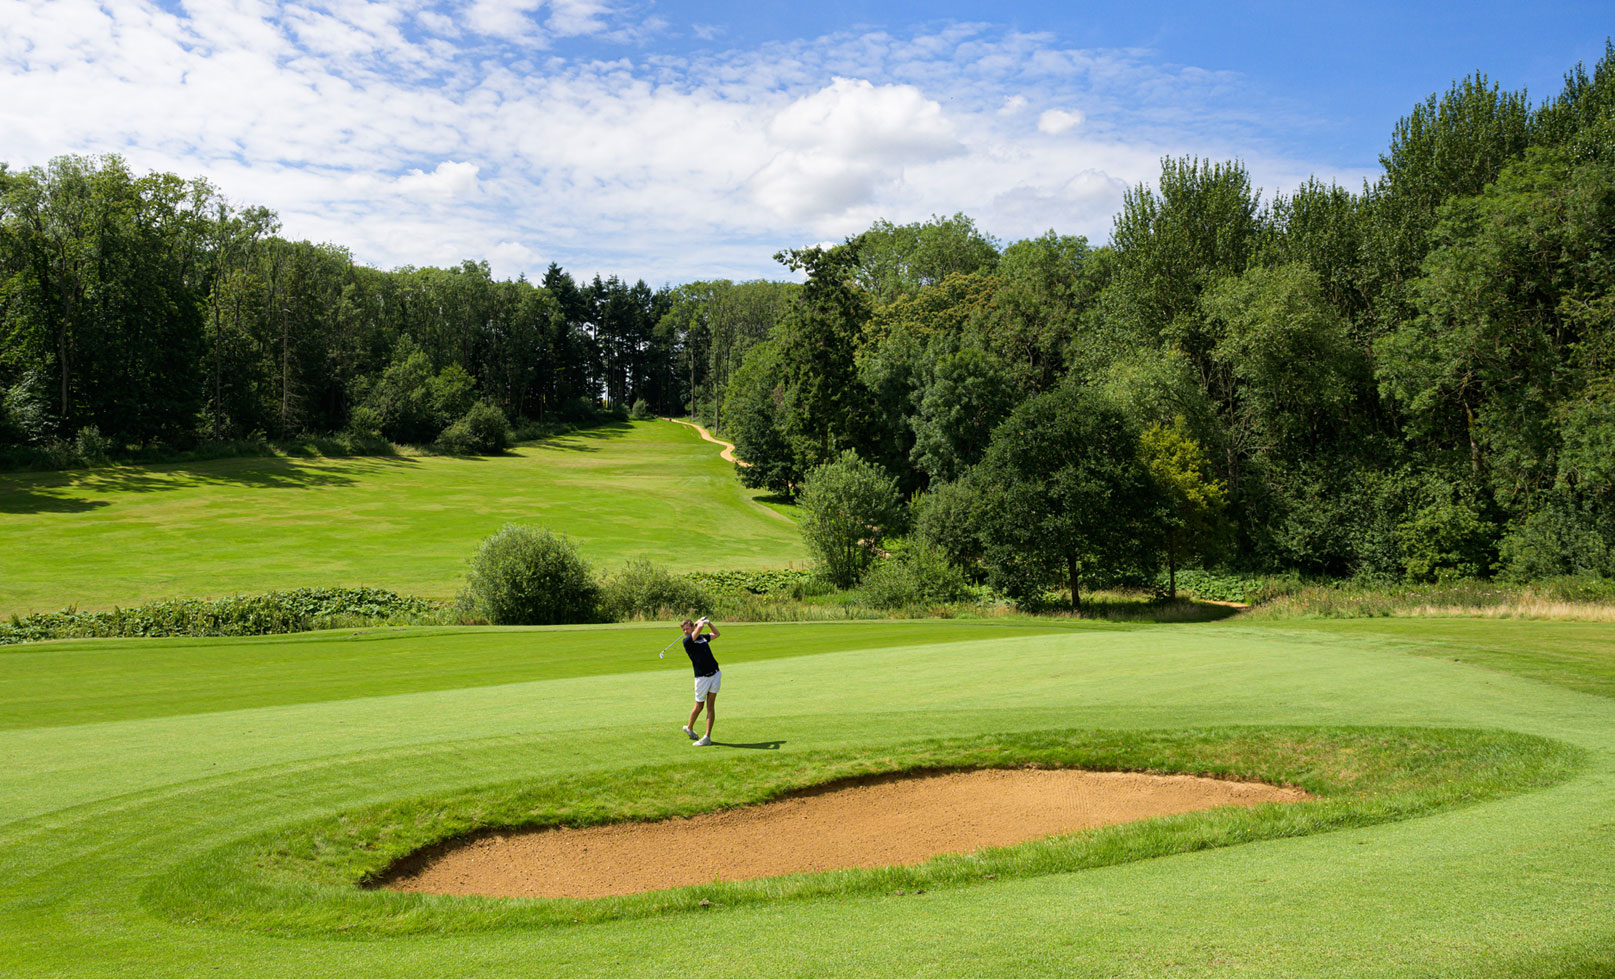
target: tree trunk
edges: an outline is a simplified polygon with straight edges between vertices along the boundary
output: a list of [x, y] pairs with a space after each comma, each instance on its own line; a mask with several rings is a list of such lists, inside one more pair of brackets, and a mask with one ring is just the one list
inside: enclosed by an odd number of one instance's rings
[[1077, 563], [1074, 556], [1068, 555], [1067, 559], [1069, 584], [1071, 593], [1072, 611], [1081, 613], [1080, 601], [1077, 568]]
[[1169, 580], [1168, 599], [1175, 599], [1176, 595], [1175, 586], [1175, 574], [1176, 566], [1175, 543], [1174, 535], [1168, 533], [1167, 538], [1167, 556], [1169, 572]]

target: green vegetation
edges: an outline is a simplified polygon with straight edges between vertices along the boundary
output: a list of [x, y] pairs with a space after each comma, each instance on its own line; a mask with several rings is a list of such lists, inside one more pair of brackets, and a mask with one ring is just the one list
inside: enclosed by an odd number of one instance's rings
[[841, 588], [854, 586], [873, 562], [883, 540], [904, 516], [896, 482], [877, 466], [865, 462], [850, 452], [810, 469], [798, 498], [802, 513], [800, 527], [803, 539], [828, 581]]
[[[138, 452], [334, 436], [358, 448], [390, 439], [456, 453], [498, 452], [508, 424], [691, 414], [736, 442], [744, 484], [792, 498], [813, 470], [850, 452], [894, 479], [904, 499], [918, 491], [951, 504], [914, 523], [970, 578], [1028, 597], [1059, 578], [1072, 606], [1085, 588], [1149, 584], [1163, 570], [1170, 595], [1180, 565], [1224, 565], [1242, 572], [1413, 582], [1615, 575], [1615, 152], [1615, 45], [1595, 67], [1571, 70], [1561, 91], [1538, 103], [1475, 74], [1420, 103], [1391, 128], [1380, 174], [1357, 191], [1312, 179], [1265, 202], [1243, 162], [1164, 158], [1157, 181], [1128, 188], [1105, 245], [1058, 233], [1000, 244], [963, 213], [900, 226], [884, 220], [834, 246], [783, 249], [777, 256], [803, 283], [704, 281], [661, 291], [613, 277], [582, 284], [554, 265], [539, 283], [494, 281], [485, 263], [387, 272], [359, 267], [340, 247], [283, 241], [269, 211], [231, 206], [206, 181], [132, 172], [120, 159], [61, 158], [42, 168], [0, 171], [0, 464], [97, 465]], [[980, 469], [1009, 495], [970, 508], [956, 489]], [[1037, 472], [1028, 439], [1091, 459]], [[1040, 502], [1009, 489], [1048, 486]]]
[[548, 530], [510, 523], [482, 542], [472, 560], [467, 577], [467, 601], [471, 608], [488, 621], [501, 625], [543, 625], [594, 622], [599, 614], [600, 588], [590, 567], [569, 538]]
[[64, 612], [35, 614], [0, 623], [0, 645], [28, 641], [74, 638], [192, 636], [246, 636], [290, 633], [357, 624], [371, 625], [403, 621], [418, 622], [443, 609], [429, 602], [379, 589], [357, 588], [300, 589], [211, 600], [183, 600], [156, 602], [132, 608], [98, 612]]
[[519, 447], [501, 457], [253, 458], [50, 473], [0, 474], [0, 514], [4, 514], [6, 546], [0, 556], [0, 615], [55, 610], [69, 604], [89, 610], [177, 597], [219, 596], [289, 588], [367, 585], [432, 599], [450, 599], [462, 588], [468, 560], [481, 540], [510, 521], [548, 526], [575, 538], [589, 560], [605, 567], [641, 556], [676, 571], [781, 568], [807, 560], [793, 524], [735, 485], [732, 467], [688, 428], [663, 422], [624, 422], [574, 432]]
[[[714, 748], [696, 750], [676, 731], [688, 698], [688, 667], [654, 657], [672, 630], [664, 626], [397, 629], [240, 639], [93, 640], [12, 647], [1, 653], [0, 932], [11, 971], [33, 976], [189, 975], [219, 967], [236, 973], [442, 976], [520, 971], [536, 962], [577, 975], [660, 975], [686, 968], [691, 929], [727, 951], [718, 973], [809, 976], [833, 960], [844, 975], [897, 975], [922, 958], [941, 976], [1102, 975], [1595, 975], [1608, 965], [1615, 880], [1609, 865], [1615, 702], [1554, 683], [1556, 648], [1609, 675], [1615, 652], [1608, 625], [1428, 619], [1247, 623], [1242, 619], [1206, 625], [1126, 626], [1053, 619], [724, 626], [729, 704]], [[607, 902], [502, 902], [359, 891], [346, 885], [399, 850], [461, 826], [690, 811], [852, 773], [958, 762], [971, 765], [1023, 761], [1266, 775], [1313, 788], [1322, 802], [1274, 810], [1198, 815], [911, 867], [734, 884]], [[1536, 680], [1469, 664], [1530, 648]]]
[[689, 577], [674, 574], [643, 559], [630, 559], [621, 570], [607, 577], [602, 585], [600, 603], [602, 617], [609, 621], [624, 621], [636, 619], [679, 619], [696, 616], [712, 606], [712, 598], [704, 589]]
[[[704, 900], [725, 908], [959, 886], [1074, 871], [1216, 847], [1383, 822], [1553, 784], [1579, 768], [1580, 753], [1552, 741], [1498, 732], [1368, 729], [1257, 728], [1183, 732], [1060, 731], [955, 739], [783, 757], [771, 754], [745, 766], [708, 774], [691, 762], [566, 778], [537, 785], [527, 780], [341, 814], [246, 840], [175, 869], [171, 882], [156, 882], [147, 892], [147, 902], [174, 919], [297, 934], [385, 935], [497, 930], [515, 926], [588, 922], [696, 911]], [[914, 866], [804, 874], [736, 883], [715, 883], [613, 899], [524, 901], [470, 900], [447, 903], [409, 895], [355, 892], [399, 860], [421, 849], [481, 831], [659, 820], [766, 801], [838, 781], [883, 774], [1013, 767], [1070, 768], [1195, 774], [1296, 785], [1322, 798], [1316, 802], [1200, 812], [932, 860]], [[687, 790], [694, 778], [707, 787], [698, 797]]]

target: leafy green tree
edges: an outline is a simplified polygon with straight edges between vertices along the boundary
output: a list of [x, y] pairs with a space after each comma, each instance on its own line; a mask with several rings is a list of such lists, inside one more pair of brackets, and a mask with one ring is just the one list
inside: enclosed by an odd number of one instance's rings
[[931, 378], [920, 399], [918, 410], [910, 420], [914, 431], [913, 462], [933, 480], [950, 482], [980, 460], [991, 440], [993, 429], [1011, 412], [1021, 392], [996, 358], [969, 347], [938, 357], [930, 371]]
[[1152, 571], [1162, 530], [1162, 493], [1139, 457], [1139, 434], [1119, 409], [1091, 390], [1060, 388], [1024, 401], [995, 432], [985, 458], [971, 475], [984, 496], [979, 509], [986, 564], [996, 585], [1023, 601], [1060, 582], [1070, 589], [1072, 610], [1079, 610], [1081, 584]]
[[1289, 265], [1272, 268], [1254, 268], [1239, 277], [1224, 280], [1205, 294], [1202, 304], [1213, 340], [1208, 363], [1208, 387], [1218, 398], [1225, 423], [1246, 454], [1278, 454], [1288, 457], [1302, 453], [1348, 426], [1349, 411], [1359, 390], [1367, 391], [1368, 364], [1336, 310], [1324, 298], [1316, 274], [1306, 265]]
[[1199, 303], [1201, 294], [1223, 278], [1244, 272], [1259, 248], [1264, 231], [1259, 208], [1259, 191], [1253, 189], [1248, 171], [1240, 162], [1214, 163], [1193, 158], [1164, 159], [1158, 187], [1143, 185], [1127, 191], [1113, 228], [1114, 268], [1102, 299], [1105, 320], [1121, 335], [1119, 342], [1155, 344], [1163, 339], [1188, 355], [1198, 368], [1205, 371], [1214, 339], [1207, 332]]
[[783, 387], [778, 429], [789, 448], [795, 470], [804, 473], [838, 456], [844, 449], [864, 447], [872, 422], [872, 402], [856, 370], [856, 343], [869, 317], [869, 298], [852, 281], [857, 255], [853, 246], [838, 246], [830, 249], [812, 248], [780, 253], [776, 258], [808, 278], [777, 326], [776, 337], [779, 376]]
[[985, 520], [983, 509], [985, 495], [971, 472], [963, 478], [952, 482], [933, 483], [930, 488], [914, 497], [910, 504], [910, 521], [913, 537], [943, 554], [947, 561], [979, 581], [984, 549], [981, 535]]
[[929, 220], [899, 226], [882, 219], [853, 241], [857, 258], [852, 270], [856, 281], [880, 303], [885, 304], [904, 296], [911, 296], [956, 274], [967, 275], [992, 271], [999, 259], [997, 243], [977, 228], [973, 220], [961, 212], [947, 218], [933, 215]]
[[1164, 533], [1164, 551], [1168, 572], [1168, 598], [1175, 598], [1176, 572], [1182, 559], [1190, 556], [1214, 560], [1224, 546], [1225, 530], [1222, 519], [1227, 503], [1227, 485], [1214, 477], [1203, 448], [1187, 434], [1187, 425], [1180, 416], [1171, 426], [1155, 424], [1141, 434], [1140, 447], [1142, 462], [1165, 497], [1161, 523]]
[[839, 588], [853, 587], [873, 561], [884, 537], [898, 525], [903, 513], [896, 481], [878, 466], [860, 459], [854, 451], [846, 450], [838, 458], [810, 470], [798, 500], [802, 511], [801, 530], [805, 543], [823, 567], [826, 577]]
[[987, 308], [970, 324], [973, 342], [994, 354], [1010, 371], [1017, 384], [1029, 393], [1044, 390], [1058, 383], [1072, 364], [1084, 359], [1097, 346], [1083, 330], [1084, 319], [1093, 312], [1097, 299], [1110, 274], [1112, 253], [1107, 249], [1092, 250], [1081, 236], [1061, 236], [1051, 231], [1042, 236], [1013, 243], [1005, 249], [998, 271], [998, 285]]
[[1502, 505], [1529, 511], [1532, 496], [1553, 486], [1558, 474], [1559, 419], [1615, 366], [1607, 352], [1615, 350], [1615, 257], [1615, 165], [1597, 162], [1573, 163], [1554, 151], [1534, 151], [1478, 196], [1454, 199], [1445, 207], [1414, 294], [1420, 315], [1375, 343], [1376, 372], [1382, 394], [1401, 412], [1408, 436], [1430, 450], [1467, 463], [1473, 480], [1488, 484]]
[[724, 401], [727, 418], [724, 433], [734, 442], [741, 464], [737, 466], [741, 483], [752, 488], [766, 488], [787, 496], [794, 494], [803, 477], [781, 429], [784, 381], [780, 373], [777, 344], [772, 340], [755, 345], [729, 379]]
[[434, 374], [428, 356], [406, 334], [396, 345], [393, 358], [364, 399], [364, 405], [378, 419], [381, 433], [391, 440], [406, 443], [430, 443], [455, 419], [466, 414], [474, 401], [474, 379], [457, 364], [451, 364]]

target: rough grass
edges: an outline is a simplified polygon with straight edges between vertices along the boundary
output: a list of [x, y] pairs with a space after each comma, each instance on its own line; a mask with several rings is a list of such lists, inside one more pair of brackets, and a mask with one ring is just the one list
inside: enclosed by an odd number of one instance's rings
[[0, 515], [7, 545], [0, 551], [0, 614], [128, 606], [159, 599], [216, 597], [289, 588], [367, 585], [431, 599], [451, 599], [463, 586], [466, 563], [480, 541], [508, 522], [540, 524], [573, 536], [598, 570], [619, 566], [629, 557], [643, 557], [676, 571], [801, 566], [807, 559], [793, 522], [753, 500], [712, 446], [686, 427], [659, 421], [609, 424], [530, 443], [497, 457], [256, 457], [46, 473], [0, 473]]
[[1523, 584], [1468, 580], [1422, 584], [1389, 585], [1358, 582], [1304, 583], [1274, 578], [1256, 592], [1252, 617], [1263, 619], [1481, 616], [1486, 618], [1615, 622], [1615, 583], [1601, 579], [1563, 578]]
[[[145, 904], [174, 919], [291, 934], [393, 935], [494, 930], [515, 926], [562, 925], [764, 903], [955, 887], [1079, 870], [1215, 847], [1383, 822], [1553, 784], [1572, 774], [1583, 760], [1580, 751], [1544, 739], [1493, 731], [1406, 729], [1276, 729], [1165, 731], [1062, 731], [931, 741], [873, 750], [773, 757], [699, 778], [692, 762], [535, 782], [523, 780], [344, 813], [244, 840], [184, 865], [146, 890]], [[916, 865], [816, 873], [687, 887], [615, 898], [530, 900], [453, 898], [358, 889], [413, 852], [483, 831], [659, 820], [769, 801], [803, 789], [874, 775], [1009, 767], [1036, 767], [1193, 774], [1297, 786], [1321, 798], [1312, 802], [1212, 809], [966, 854], [944, 855]]]

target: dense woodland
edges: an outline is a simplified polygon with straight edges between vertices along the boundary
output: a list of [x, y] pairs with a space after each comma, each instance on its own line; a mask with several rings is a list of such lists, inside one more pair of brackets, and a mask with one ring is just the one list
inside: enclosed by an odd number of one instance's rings
[[1129, 190], [1106, 246], [1054, 232], [1001, 246], [963, 214], [900, 227], [883, 221], [838, 247], [781, 252], [802, 283], [709, 281], [658, 289], [613, 278], [580, 283], [553, 265], [540, 283], [493, 280], [486, 265], [380, 271], [358, 264], [340, 247], [282, 240], [270, 211], [233, 205], [203, 181], [133, 173], [117, 158], [62, 158], [41, 169], [0, 169], [0, 448], [14, 457], [91, 436], [117, 447], [348, 432], [424, 444], [479, 405], [515, 421], [585, 416], [601, 407], [694, 415], [738, 443], [747, 482], [793, 495], [819, 466], [838, 460], [874, 467], [908, 499], [916, 534], [1015, 593], [1206, 564], [1396, 579], [1615, 573], [1615, 47], [1596, 68], [1572, 70], [1562, 91], [1538, 104], [1477, 74], [1418, 105], [1394, 127], [1378, 180], [1356, 189], [1315, 181], [1264, 201], [1241, 163], [1168, 158], [1157, 182]]

